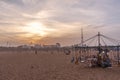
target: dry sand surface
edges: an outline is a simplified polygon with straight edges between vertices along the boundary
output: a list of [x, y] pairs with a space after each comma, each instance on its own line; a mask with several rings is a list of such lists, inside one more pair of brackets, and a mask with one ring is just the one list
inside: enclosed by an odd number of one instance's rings
[[0, 52], [0, 80], [120, 80], [120, 67], [106, 68], [107, 69], [99, 68], [89, 68], [87, 67], [82, 63], [78, 65], [76, 65], [72, 63], [70, 63], [71, 57], [71, 55], [66, 55], [62, 53], [57, 53], [57, 52], [52, 54], [49, 52], [38, 52], [37, 56], [36, 54], [35, 56], [34, 52], [30, 52], [26, 51], [28, 52]]

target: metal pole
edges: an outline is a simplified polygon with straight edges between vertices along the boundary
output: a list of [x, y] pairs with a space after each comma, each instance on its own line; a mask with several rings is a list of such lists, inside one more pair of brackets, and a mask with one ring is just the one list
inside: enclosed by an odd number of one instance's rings
[[101, 46], [100, 41], [100, 37], [101, 35], [99, 31], [98, 33], [98, 46], [100, 47]]
[[100, 55], [101, 51], [101, 47], [100, 38], [101, 35], [99, 31], [98, 33], [98, 50]]
[[84, 41], [83, 38], [84, 40], [83, 33], [83, 28], [81, 28], [81, 38], [82, 48], [83, 46]]
[[119, 66], [119, 44], [117, 47], [117, 52], [118, 64]]
[[81, 50], [80, 57], [81, 59], [81, 52], [83, 55], [84, 50], [83, 52], [83, 42], [84, 44], [83, 37], [83, 28], [81, 28], [81, 45], [82, 43], [81, 47], [82, 45]]

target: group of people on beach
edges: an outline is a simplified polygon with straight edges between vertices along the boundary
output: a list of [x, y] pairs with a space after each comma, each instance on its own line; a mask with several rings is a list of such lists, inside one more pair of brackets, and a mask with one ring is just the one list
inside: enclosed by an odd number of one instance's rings
[[108, 54], [103, 51], [103, 52], [97, 55], [96, 57], [94, 54], [90, 62], [90, 67], [104, 67], [102, 68], [112, 67], [111, 61]]
[[87, 57], [81, 56], [77, 58], [78, 57], [74, 58], [74, 56], [71, 61], [72, 62], [74, 62], [75, 59], [75, 64], [78, 64], [79, 60], [81, 62], [88, 62], [90, 68], [91, 67], [102, 67], [103, 68], [112, 67], [111, 61], [108, 54], [109, 50], [107, 49], [101, 49], [103, 48], [99, 49], [99, 53], [96, 55], [92, 55], [89, 57]]

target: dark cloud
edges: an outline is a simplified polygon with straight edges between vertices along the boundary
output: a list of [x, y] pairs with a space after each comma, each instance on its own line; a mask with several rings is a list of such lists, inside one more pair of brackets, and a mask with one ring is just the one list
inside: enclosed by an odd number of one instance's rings
[[17, 6], [23, 6], [24, 4], [22, 0], [1, 0], [4, 2], [9, 4], [13, 4]]

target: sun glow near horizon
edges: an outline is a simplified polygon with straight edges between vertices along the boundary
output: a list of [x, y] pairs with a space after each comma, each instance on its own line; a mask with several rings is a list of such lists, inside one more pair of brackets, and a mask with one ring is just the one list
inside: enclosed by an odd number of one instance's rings
[[31, 22], [24, 24], [26, 25], [22, 27], [19, 29], [23, 32], [25, 32], [25, 34], [23, 34], [19, 35], [20, 39], [26, 39], [28, 40], [24, 42], [28, 43], [31, 42], [35, 43], [40, 42], [40, 41], [48, 36], [51, 36], [49, 35], [54, 34], [52, 33], [56, 31], [56, 29], [51, 28], [43, 24], [42, 22], [34, 21], [35, 22]]
[[27, 32], [28, 33], [28, 37], [31, 37], [33, 35], [38, 35], [42, 37], [46, 36], [48, 33], [47, 31], [50, 30], [46, 28], [42, 23], [38, 22], [30, 22], [32, 23], [27, 23], [25, 27], [24, 25], [23, 31]]

